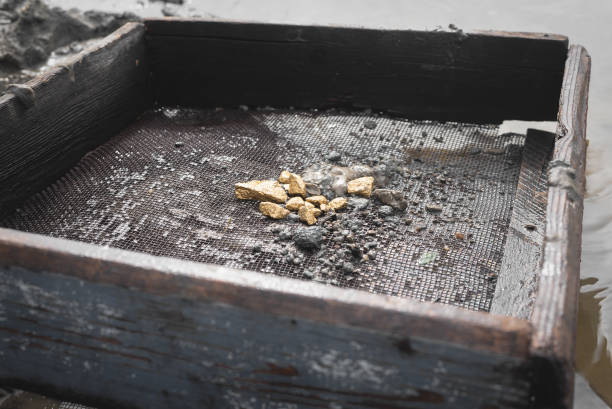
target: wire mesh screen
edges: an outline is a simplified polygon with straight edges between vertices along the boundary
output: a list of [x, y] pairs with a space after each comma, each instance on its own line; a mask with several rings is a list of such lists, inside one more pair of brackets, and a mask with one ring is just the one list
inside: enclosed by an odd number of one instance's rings
[[[452, 304], [475, 310], [489, 311], [502, 256], [520, 167], [524, 136], [513, 134], [499, 135], [497, 126], [412, 121], [366, 113], [355, 113], [278, 110], [198, 110], [165, 108], [147, 112], [117, 136], [84, 157], [79, 164], [54, 185], [30, 199], [1, 224], [6, 227], [153, 254], [235, 267], [300, 279], [311, 279], [329, 284], [372, 292]], [[374, 199], [352, 203], [347, 210], [319, 224], [325, 229], [324, 244], [316, 251], [304, 252], [296, 248], [290, 237], [303, 223], [289, 220], [270, 220], [259, 213], [257, 203], [234, 198], [234, 183], [257, 179], [277, 178], [282, 169], [300, 173], [310, 166], [329, 163], [329, 151], [340, 153], [333, 165], [342, 166], [362, 165], [384, 170], [385, 187], [402, 191], [408, 201], [407, 210], [390, 212]]]
[[66, 402], [62, 402], [57, 400], [33, 393], [24, 391], [5, 388], [0, 388], [0, 409], [94, 409], [89, 407], [74, 403]]

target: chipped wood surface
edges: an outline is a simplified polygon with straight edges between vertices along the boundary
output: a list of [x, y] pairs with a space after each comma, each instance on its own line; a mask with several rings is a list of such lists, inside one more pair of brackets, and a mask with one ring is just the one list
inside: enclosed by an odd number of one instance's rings
[[[75, 260], [72, 269], [84, 274], [58, 274], [55, 262], [34, 270], [4, 265], [0, 268], [0, 294], [4, 300], [0, 309], [0, 382], [102, 407], [183, 408], [282, 407], [327, 407], [330, 401], [348, 408], [467, 408], [482, 407], [525, 408], [529, 394], [529, 376], [524, 355], [512, 357], [420, 336], [419, 326], [407, 313], [402, 325], [392, 319], [394, 328], [372, 330], [362, 325], [364, 317], [357, 316], [341, 324], [306, 318], [279, 295], [271, 294], [263, 280], [259, 287], [260, 297], [251, 294], [252, 308], [222, 301], [214, 288], [205, 295], [185, 294], [187, 287], [215, 287], [206, 277], [205, 268], [194, 263], [176, 263], [162, 289], [152, 266], [156, 264], [168, 269], [170, 260], [149, 257], [148, 280], [139, 282], [129, 279], [114, 283], [107, 276], [133, 277], [137, 272], [120, 268], [120, 263], [129, 264], [139, 257], [128, 252], [82, 245], [97, 253], [98, 263]], [[340, 307], [329, 300], [327, 314], [332, 319], [348, 320], [339, 313]], [[276, 309], [265, 314], [256, 306], [273, 296]], [[372, 308], [373, 318], [386, 322], [390, 315], [386, 310]], [[294, 294], [301, 307], [316, 307]], [[239, 289], [234, 295], [245, 297]], [[108, 265], [108, 257], [116, 260]]]
[[0, 259], [5, 266], [17, 266], [34, 271], [45, 270], [101, 284], [119, 286], [163, 296], [173, 296], [218, 302], [265, 314], [286, 315], [329, 324], [355, 326], [397, 335], [401, 337], [418, 336], [455, 344], [474, 349], [517, 357], [525, 357], [528, 351], [531, 328], [527, 322], [509, 317], [500, 317], [447, 305], [422, 302], [410, 299], [373, 294], [362, 291], [339, 288], [322, 284], [213, 265], [153, 256], [145, 254], [0, 228]]
[[163, 104], [207, 107], [249, 105], [306, 108], [370, 108], [408, 116], [413, 119], [449, 120], [492, 123], [506, 119], [553, 120], [557, 114], [558, 99], [567, 49], [567, 38], [560, 36], [529, 35], [517, 33], [486, 33], [434, 32], [284, 25], [214, 21], [207, 22], [171, 19], [146, 20], [148, 50], [150, 54], [157, 101]]
[[111, 137], [136, 117], [149, 103], [147, 96], [147, 71], [144, 54], [144, 26], [139, 23], [128, 23], [90, 49], [74, 57], [70, 62], [54, 68], [23, 85], [8, 89], [6, 94], [0, 96], [0, 199], [0, 215], [12, 209], [27, 197], [39, 191], [53, 182], [62, 175], [86, 153]]
[[[560, 102], [557, 136], [549, 177], [549, 185], [544, 253], [535, 305], [531, 319], [534, 329], [532, 344], [532, 353], [541, 358], [546, 381], [542, 383], [540, 401], [552, 407], [571, 407], [573, 399], [573, 370], [576, 320], [578, 301], [583, 203], [585, 184], [586, 134], [587, 105], [590, 69], [590, 57], [583, 47], [574, 44], [569, 50]], [[559, 170], [569, 177], [551, 184], [550, 176]]]

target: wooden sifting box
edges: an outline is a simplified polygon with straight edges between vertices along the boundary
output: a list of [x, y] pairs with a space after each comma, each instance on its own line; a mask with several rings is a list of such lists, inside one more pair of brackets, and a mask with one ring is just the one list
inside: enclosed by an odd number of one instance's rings
[[[98, 407], [180, 408], [567, 408], [572, 407], [573, 365], [585, 177], [586, 123], [590, 57], [584, 49], [559, 35], [497, 32], [427, 32], [169, 19], [127, 24], [76, 58], [22, 85], [13, 85], [0, 99], [0, 383]], [[347, 211], [328, 223], [349, 227], [329, 234], [319, 253], [295, 253], [291, 241], [276, 236], [280, 228], [294, 234], [299, 222], [273, 222], [258, 214], [254, 202], [240, 202], [233, 197], [233, 183], [260, 178], [276, 178], [284, 167], [297, 173], [328, 158], [329, 150], [336, 150], [345, 165], [368, 164], [381, 172], [401, 169], [387, 180], [407, 194], [409, 205], [404, 213], [382, 216], [379, 204], [371, 199], [361, 211]], [[356, 272], [342, 271], [344, 240], [360, 240], [370, 234], [369, 262], [355, 261]], [[556, 134], [531, 129], [525, 135], [499, 132], [503, 120], [558, 121]]]

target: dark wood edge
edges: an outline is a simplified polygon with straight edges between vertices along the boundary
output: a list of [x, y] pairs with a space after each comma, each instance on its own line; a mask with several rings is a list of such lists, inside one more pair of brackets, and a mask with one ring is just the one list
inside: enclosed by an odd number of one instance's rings
[[546, 378], [547, 383], [561, 389], [558, 393], [543, 392], [543, 395], [557, 396], [562, 402], [544, 402], [555, 407], [571, 407], [573, 396], [573, 370], [576, 322], [578, 301], [583, 205], [585, 182], [586, 138], [586, 124], [591, 60], [586, 50], [577, 44], [569, 48], [559, 106], [557, 137], [549, 174], [549, 185], [544, 253], [535, 305], [531, 320], [534, 330], [531, 348], [533, 355], [542, 358], [547, 374], [538, 378]]
[[[101, 40], [63, 63], [63, 64], [55, 66], [26, 82], [23, 86], [29, 88], [34, 95], [40, 87], [45, 87], [54, 77], [65, 75], [72, 75], [74, 66], [80, 63], [91, 55], [104, 51], [108, 47], [113, 44], [120, 41], [125, 36], [138, 29], [143, 26], [143, 23], [132, 22], [125, 24]], [[13, 105], [16, 106], [21, 106], [20, 97], [9, 87], [4, 94], [0, 94], [0, 107]]]
[[456, 307], [333, 287], [316, 283], [212, 265], [160, 257], [7, 229], [0, 229], [0, 267], [18, 266], [35, 271], [46, 271], [79, 278], [87, 281], [119, 286], [150, 293], [227, 304], [263, 313], [332, 324], [358, 327], [381, 332], [400, 338], [417, 337], [464, 346], [470, 349], [523, 358], [527, 356], [531, 329], [527, 321], [466, 310]]
[[[141, 30], [144, 25], [139, 22], [130, 22], [125, 24], [102, 39], [98, 41], [78, 54], [68, 59], [60, 65], [55, 66], [28, 81], [24, 85], [32, 89], [35, 93], [38, 88], [46, 86], [51, 79], [59, 75], [72, 75], [75, 66], [81, 63], [87, 59], [92, 55], [103, 52], [110, 46], [120, 41], [126, 36], [130, 35], [135, 31]], [[0, 96], [0, 104], [5, 103], [16, 98], [9, 88], [4, 96]]]
[[565, 43], [567, 47], [569, 45], [569, 41], [568, 37], [563, 35], [550, 33], [528, 32], [514, 32], [510, 31], [488, 30], [474, 30], [468, 34], [475, 34], [498, 37], [505, 37], [518, 38], [533, 39], [544, 40], [559, 41]]
[[[204, 22], [219, 23], [238, 24], [242, 25], [247, 24], [271, 26], [280, 26], [288, 24], [275, 23], [253, 20], [213, 19], [199, 18], [172, 17], [160, 17], [156, 18], [147, 18], [143, 20], [149, 34], [169, 35], [180, 34], [174, 32], [176, 26], [169, 25], [164, 23], [173, 22], [194, 23], [194, 29], [197, 29], [197, 24]], [[494, 30], [473, 30], [463, 33], [469, 35], [528, 39], [549, 40], [553, 42], [557, 41], [568, 45], [568, 37], [562, 35], [549, 33], [523, 32], [500, 31]], [[292, 23], [290, 26], [300, 28], [315, 28], [354, 29], [393, 32], [403, 32], [428, 33], [435, 32], [461, 35], [454, 31], [413, 30], [411, 29], [390, 29], [382, 27], [372, 27], [344, 25], [320, 24], [313, 25], [309, 24], [296, 24]], [[189, 35], [187, 32], [181, 31], [180, 35]], [[194, 36], [199, 34], [193, 32]]]
[[153, 103], [152, 95], [147, 91], [150, 87], [144, 43], [145, 29], [143, 23], [128, 23], [77, 55], [39, 75], [26, 83], [10, 85], [4, 95], [0, 96], [0, 217], [10, 213], [28, 197], [39, 192], [66, 172], [85, 154], [107, 140]]

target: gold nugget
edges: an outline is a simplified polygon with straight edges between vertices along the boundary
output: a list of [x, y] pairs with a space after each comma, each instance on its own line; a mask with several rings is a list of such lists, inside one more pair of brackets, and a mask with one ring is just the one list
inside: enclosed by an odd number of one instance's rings
[[347, 185], [347, 190], [349, 194], [355, 194], [369, 198], [371, 194], [373, 187], [374, 182], [374, 178], [370, 176], [366, 176], [368, 177], [363, 177], [349, 181]]
[[291, 197], [286, 203], [286, 208], [291, 211], [295, 211], [299, 210], [300, 207], [304, 206], [305, 202], [304, 201], [301, 197], [297, 196], [295, 197]]
[[235, 184], [235, 195], [238, 199], [247, 200], [272, 201], [278, 203], [284, 203], [287, 199], [287, 195], [284, 189], [278, 182], [269, 180], [253, 180], [248, 182]]
[[317, 206], [319, 206], [322, 204], [326, 204], [329, 202], [328, 201], [325, 197], [321, 195], [316, 195], [318, 196], [311, 196], [306, 198], [306, 201], [311, 203]]
[[329, 205], [329, 208], [335, 211], [339, 210], [344, 209], [347, 207], [347, 203], [348, 203], [347, 199], [343, 197], [337, 197], [329, 202], [328, 207]]
[[290, 211], [277, 204], [270, 202], [260, 202], [259, 209], [261, 213], [273, 219], [282, 219], [286, 217], [290, 212]]

